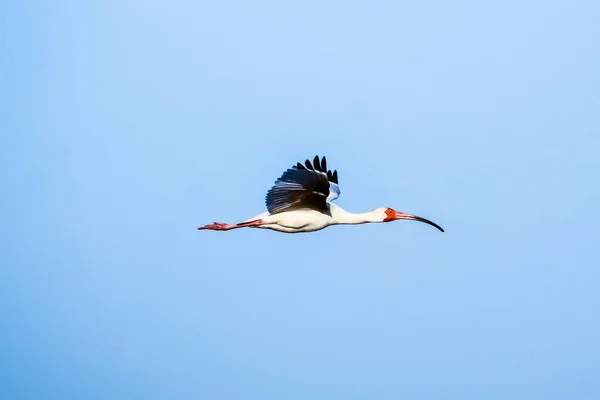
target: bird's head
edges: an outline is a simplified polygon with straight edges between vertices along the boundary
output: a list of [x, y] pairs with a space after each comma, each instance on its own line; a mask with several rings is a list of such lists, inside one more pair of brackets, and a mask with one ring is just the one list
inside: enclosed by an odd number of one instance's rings
[[375, 211], [381, 219], [381, 222], [389, 222], [399, 220], [413, 220], [422, 222], [434, 226], [442, 232], [445, 232], [441, 227], [433, 222], [426, 219], [418, 216], [397, 211], [391, 208], [379, 208], [375, 210]]

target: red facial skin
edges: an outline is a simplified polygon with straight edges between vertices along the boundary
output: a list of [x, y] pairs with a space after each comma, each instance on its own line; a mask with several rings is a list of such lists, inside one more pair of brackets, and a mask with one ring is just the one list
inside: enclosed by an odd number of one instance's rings
[[387, 208], [385, 212], [386, 216], [386, 217], [384, 220], [384, 222], [389, 222], [398, 219], [398, 212], [391, 208]]

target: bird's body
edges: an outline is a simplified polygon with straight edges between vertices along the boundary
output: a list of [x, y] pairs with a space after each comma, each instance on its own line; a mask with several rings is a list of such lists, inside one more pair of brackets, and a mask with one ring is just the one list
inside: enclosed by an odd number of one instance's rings
[[307, 159], [304, 165], [299, 163], [284, 172], [267, 194], [266, 199], [267, 211], [238, 224], [214, 223], [197, 229], [202, 230], [228, 230], [246, 227], [269, 229], [281, 232], [290, 233], [311, 232], [318, 231], [332, 225], [345, 224], [353, 225], [366, 223], [385, 222], [401, 219], [417, 220], [434, 226], [443, 232], [442, 228], [430, 221], [414, 215], [398, 212], [390, 208], [378, 208], [369, 212], [357, 214], [351, 213], [332, 203], [340, 194], [337, 171], [332, 172], [327, 169], [325, 156], [320, 161], [317, 155], [312, 163]]
[[[373, 212], [361, 214], [355, 214], [349, 213], [337, 205], [330, 203], [326, 212], [319, 211], [312, 209], [298, 209], [272, 214], [265, 212], [243, 222], [249, 222], [262, 219], [263, 223], [255, 228], [271, 229], [281, 232], [289, 233], [312, 232], [320, 230], [332, 225], [345, 224], [360, 224], [370, 222], [378, 222], [377, 217]], [[377, 209], [382, 213], [386, 210], [383, 209]]]

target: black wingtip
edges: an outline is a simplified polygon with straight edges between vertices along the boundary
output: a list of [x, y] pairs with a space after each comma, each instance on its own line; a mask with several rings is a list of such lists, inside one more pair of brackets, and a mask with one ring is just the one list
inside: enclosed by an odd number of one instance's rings
[[327, 173], [327, 165], [326, 158], [327, 157], [323, 156], [321, 162], [321, 172]]
[[319, 157], [317, 154], [314, 158], [313, 163], [314, 167], [316, 171], [320, 171], [321, 169], [321, 167]]
[[298, 169], [302, 170], [306, 170], [306, 168], [305, 166], [298, 162], [296, 166]]
[[338, 180], [337, 170], [336, 169], [333, 173], [332, 177], [332, 181], [337, 184], [339, 183]]
[[310, 170], [314, 170], [313, 166], [310, 161], [310, 160], [307, 159], [305, 162], [306, 168]]

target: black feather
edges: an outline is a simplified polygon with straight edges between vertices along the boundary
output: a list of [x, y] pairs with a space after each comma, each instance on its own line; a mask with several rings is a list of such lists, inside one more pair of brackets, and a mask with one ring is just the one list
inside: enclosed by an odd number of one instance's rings
[[[285, 171], [275, 184], [268, 192], [265, 199], [268, 211], [273, 214], [293, 209], [308, 208], [325, 212], [328, 210], [327, 199], [330, 193], [330, 183], [338, 184], [338, 177], [337, 170], [332, 171], [327, 169], [327, 163], [325, 155], [320, 161], [318, 156], [315, 156], [313, 163], [307, 159], [304, 164], [300, 163]], [[335, 190], [339, 195], [339, 190], [336, 186]]]
[[325, 175], [304, 169], [294, 167], [284, 172], [282, 176], [277, 180], [275, 184], [268, 192], [265, 199], [268, 211], [272, 214], [280, 212], [285, 210], [299, 208], [309, 208], [324, 211], [328, 209], [326, 200], [329, 195], [329, 182]]
[[320, 161], [318, 155], [314, 157], [313, 163], [315, 170], [316, 171], [320, 171], [321, 169]]

